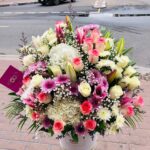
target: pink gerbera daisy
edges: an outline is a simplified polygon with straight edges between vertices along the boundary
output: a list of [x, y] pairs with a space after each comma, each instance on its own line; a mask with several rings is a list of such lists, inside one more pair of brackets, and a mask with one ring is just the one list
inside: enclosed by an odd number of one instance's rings
[[59, 84], [64, 84], [69, 82], [67, 81], [70, 81], [68, 76], [64, 74], [65, 75], [59, 75], [56, 79], [56, 83]]
[[42, 83], [41, 88], [42, 92], [46, 93], [50, 93], [56, 86], [55, 81], [49, 78], [49, 79], [44, 80]]

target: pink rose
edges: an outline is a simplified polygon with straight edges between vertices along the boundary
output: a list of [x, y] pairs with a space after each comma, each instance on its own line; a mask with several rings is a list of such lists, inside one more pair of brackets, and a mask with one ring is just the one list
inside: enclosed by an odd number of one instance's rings
[[89, 101], [85, 101], [80, 105], [80, 109], [83, 115], [89, 115], [91, 113], [92, 109], [92, 105]]
[[40, 103], [45, 103], [46, 104], [50, 102], [51, 100], [51, 98], [48, 94], [41, 92], [37, 95], [37, 97]]
[[84, 123], [84, 126], [87, 130], [94, 131], [96, 127], [96, 121], [91, 119], [88, 119], [90, 120], [86, 120]]
[[98, 62], [99, 54], [100, 54], [98, 50], [96, 49], [92, 49], [94, 50], [90, 50], [89, 53], [89, 58], [88, 59], [90, 63], [94, 64]]
[[81, 71], [82, 70], [84, 66], [82, 61], [81, 58], [77, 57], [73, 59], [73, 66], [76, 71]]
[[63, 131], [64, 129], [64, 122], [60, 121], [55, 121], [53, 125], [53, 130], [55, 133], [59, 133]]
[[133, 99], [133, 102], [134, 106], [138, 107], [142, 107], [144, 105], [144, 101], [142, 97], [140, 96], [136, 97]]

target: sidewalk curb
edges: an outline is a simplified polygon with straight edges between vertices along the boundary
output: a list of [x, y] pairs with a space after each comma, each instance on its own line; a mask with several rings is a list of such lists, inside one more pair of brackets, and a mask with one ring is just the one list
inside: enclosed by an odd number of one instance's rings
[[[8, 60], [13, 61], [19, 61], [19, 55], [0, 55], [0, 62], [1, 60], [6, 61], [10, 61]], [[145, 67], [141, 66], [135, 66], [135, 67], [139, 73], [140, 72], [142, 74], [150, 73], [150, 68]]]
[[8, 4], [4, 4], [0, 5], [0, 7], [4, 7], [13, 6], [25, 5], [32, 4], [37, 4], [39, 2], [23, 2], [25, 3], [20, 3]]

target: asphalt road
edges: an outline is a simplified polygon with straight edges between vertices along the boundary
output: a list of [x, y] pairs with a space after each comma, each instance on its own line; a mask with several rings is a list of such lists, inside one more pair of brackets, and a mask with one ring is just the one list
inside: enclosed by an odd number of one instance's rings
[[[34, 7], [31, 11], [32, 4], [27, 6], [18, 6], [6, 7], [0, 8], [0, 54], [8, 55], [17, 54], [16, 50], [18, 47], [20, 36], [23, 31], [28, 38], [28, 41], [30, 41], [32, 35], [39, 35], [50, 27], [54, 27], [55, 21], [64, 19], [64, 16], [53, 15], [47, 9], [51, 7], [44, 8], [38, 5], [34, 5]], [[126, 47], [132, 47], [135, 49], [129, 55], [136, 61], [138, 65], [146, 67], [150, 67], [150, 44], [149, 40], [150, 34], [150, 16], [136, 17], [113, 17], [109, 14], [104, 15], [94, 15], [87, 17], [75, 17], [74, 22], [74, 26], [80, 26], [89, 23], [96, 23], [106, 27], [114, 33], [115, 38], [121, 37], [125, 37], [126, 43]], [[58, 7], [58, 9], [50, 8], [54, 11], [59, 11], [63, 12], [68, 10], [65, 9], [66, 5], [65, 3], [63, 6], [55, 6], [55, 8]], [[87, 6], [83, 9], [78, 7], [78, 11], [84, 11], [84, 9], [89, 12], [91, 8]], [[85, 6], [80, 6], [83, 7]]]

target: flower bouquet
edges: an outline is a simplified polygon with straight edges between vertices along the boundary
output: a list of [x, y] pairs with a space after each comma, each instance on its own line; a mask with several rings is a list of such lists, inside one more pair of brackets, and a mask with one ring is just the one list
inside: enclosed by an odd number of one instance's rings
[[18, 126], [21, 129], [28, 119], [32, 121], [31, 125], [29, 127], [29, 131], [43, 131], [53, 136], [55, 134], [59, 139], [69, 137], [73, 143], [77, 143], [89, 136], [92, 140], [97, 132], [101, 135], [110, 134], [114, 134], [120, 131], [123, 126], [135, 127], [137, 121], [141, 119], [141, 113], [144, 112], [140, 109], [143, 105], [143, 98], [138, 95], [140, 88], [140, 83], [136, 69], [135, 71], [133, 61], [128, 58], [127, 53], [132, 49], [126, 49], [124, 45], [125, 42], [123, 38], [117, 40], [113, 39], [110, 32], [102, 31], [101, 33], [99, 25], [92, 24], [73, 29], [70, 19], [66, 16], [66, 20], [57, 22], [54, 31], [51, 28], [41, 36], [33, 37], [31, 43], [23, 46], [19, 51], [23, 68], [22, 70], [23, 74], [22, 86], [17, 93], [10, 93], [14, 98], [7, 108], [7, 116], [14, 118], [16, 117], [20, 119]]

